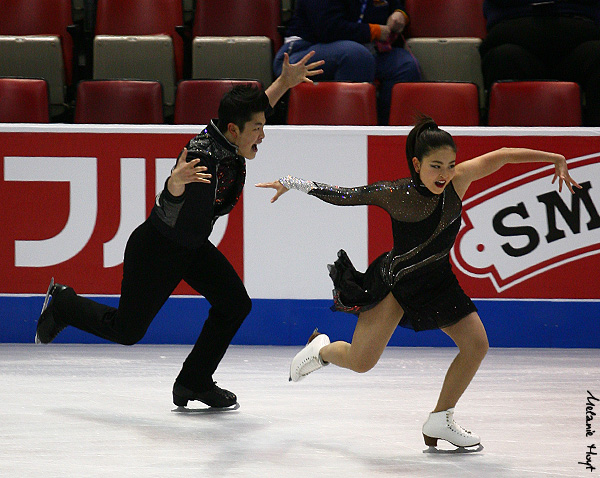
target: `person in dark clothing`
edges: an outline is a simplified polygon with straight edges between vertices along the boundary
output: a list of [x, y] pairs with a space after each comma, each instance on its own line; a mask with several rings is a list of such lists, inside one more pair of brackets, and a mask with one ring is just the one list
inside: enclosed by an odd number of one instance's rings
[[211, 378], [236, 332], [251, 309], [251, 301], [241, 280], [230, 263], [208, 239], [216, 220], [231, 211], [239, 199], [245, 180], [245, 160], [254, 158], [263, 139], [266, 115], [288, 89], [302, 82], [311, 82], [310, 77], [320, 73], [321, 61], [307, 63], [314, 54], [309, 53], [292, 65], [286, 55], [281, 75], [265, 91], [247, 86], [236, 87], [224, 96], [219, 106], [218, 119], [212, 120], [205, 130], [191, 140], [178, 158], [147, 220], [132, 233], [125, 249], [120, 303], [116, 309], [77, 295], [73, 288], [51, 282], [37, 326], [36, 343], [50, 343], [65, 327], [69, 325], [116, 343], [131, 345], [142, 339], [155, 316], [182, 279], [206, 298], [211, 305], [210, 311], [195, 345], [185, 361], [173, 388], [173, 401], [178, 406], [186, 406], [189, 400], [198, 400], [212, 407], [228, 407], [238, 402], [236, 395], [219, 387]]
[[574, 0], [554, 1], [524, 0], [484, 0], [483, 11], [487, 21], [487, 35], [480, 48], [485, 87], [488, 91], [493, 83], [500, 80], [552, 80], [571, 81], [580, 84], [584, 97], [583, 122], [585, 126], [600, 126], [600, 0]]
[[420, 81], [420, 73], [417, 61], [403, 46], [402, 32], [409, 21], [407, 14], [403, 11], [404, 0], [297, 0], [295, 12], [286, 31], [284, 44], [277, 53], [274, 59], [274, 71], [277, 75], [281, 70], [284, 53], [288, 53], [293, 62], [312, 50], [316, 52], [315, 59], [326, 60], [322, 75], [315, 77], [315, 81], [380, 82], [378, 101], [378, 123], [384, 125], [388, 123], [392, 86], [399, 82]]
[[375, 366], [398, 325], [418, 331], [441, 329], [458, 345], [459, 352], [448, 370], [436, 405], [422, 429], [426, 445], [435, 446], [439, 438], [460, 447], [477, 446], [481, 438], [457, 424], [454, 419], [455, 406], [473, 378], [488, 350], [487, 334], [474, 304], [462, 289], [452, 270], [449, 257], [461, 224], [462, 199], [472, 182], [492, 174], [506, 164], [529, 162], [553, 162], [560, 191], [564, 183], [572, 193], [578, 185], [569, 175], [566, 161], [563, 155], [521, 148], [503, 148], [456, 164], [456, 146], [450, 134], [440, 129], [431, 118], [423, 117], [407, 136], [406, 155], [411, 176], [393, 181], [382, 181], [365, 186], [350, 188], [334, 186], [288, 176], [271, 183], [261, 183], [256, 186], [276, 189], [272, 203], [290, 189], [296, 189], [329, 203], [342, 206], [373, 205], [383, 208], [391, 217], [393, 237], [393, 249], [374, 260], [365, 273], [357, 272], [344, 251], [338, 252], [338, 258], [329, 269], [334, 285], [334, 309], [359, 315], [351, 343], [340, 341], [330, 343], [328, 336], [315, 331], [304, 348], [293, 358], [290, 369], [290, 381], [298, 381], [329, 363], [358, 372], [364, 373]]

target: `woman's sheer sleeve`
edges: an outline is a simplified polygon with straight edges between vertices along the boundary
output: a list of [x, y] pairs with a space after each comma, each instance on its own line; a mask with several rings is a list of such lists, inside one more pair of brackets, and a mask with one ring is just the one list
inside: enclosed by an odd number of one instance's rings
[[331, 204], [344, 206], [359, 205], [376, 205], [388, 209], [389, 201], [394, 189], [393, 183], [387, 182], [380, 182], [358, 187], [345, 187], [335, 186], [303, 179], [291, 176], [287, 176], [278, 180], [282, 185], [289, 189], [295, 189], [316, 197]]

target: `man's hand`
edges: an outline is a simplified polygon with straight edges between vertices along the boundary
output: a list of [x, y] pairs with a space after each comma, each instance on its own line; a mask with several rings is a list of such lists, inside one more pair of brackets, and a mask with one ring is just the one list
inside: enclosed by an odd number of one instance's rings
[[311, 51], [296, 63], [290, 65], [288, 53], [284, 53], [284, 58], [281, 75], [268, 87], [265, 93], [269, 99], [270, 107], [274, 107], [287, 90], [303, 82], [313, 83], [310, 77], [317, 75], [322, 74], [324, 70], [317, 68], [326, 63], [322, 60], [311, 63], [307, 63], [316, 52]]
[[288, 89], [293, 87], [302, 82], [307, 82], [312, 83], [312, 80], [308, 77], [323, 74], [323, 69], [316, 69], [326, 62], [322, 60], [308, 64], [308, 60], [316, 53], [313, 50], [304, 56], [301, 60], [294, 64], [290, 64], [288, 54], [284, 52], [284, 60], [280, 77]]
[[213, 176], [209, 173], [205, 173], [207, 167], [198, 165], [201, 159], [197, 158], [187, 162], [187, 150], [185, 147], [178, 159], [175, 167], [172, 171], [167, 184], [168, 191], [174, 196], [179, 196], [183, 194], [185, 190], [185, 185], [193, 182], [206, 183], [210, 183], [210, 178]]

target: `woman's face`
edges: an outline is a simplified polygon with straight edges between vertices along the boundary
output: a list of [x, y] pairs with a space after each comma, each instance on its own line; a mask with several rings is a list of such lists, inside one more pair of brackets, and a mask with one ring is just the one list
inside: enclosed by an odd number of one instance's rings
[[456, 154], [451, 147], [445, 146], [432, 151], [423, 157], [421, 163], [415, 156], [413, 159], [413, 164], [423, 183], [433, 194], [441, 194], [449, 183], [453, 178], [455, 174], [455, 170]]

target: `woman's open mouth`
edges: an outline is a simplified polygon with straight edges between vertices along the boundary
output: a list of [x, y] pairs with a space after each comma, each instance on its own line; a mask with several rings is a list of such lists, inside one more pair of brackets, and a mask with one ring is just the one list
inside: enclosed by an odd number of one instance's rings
[[437, 180], [439, 181], [435, 181], [435, 185], [439, 188], [444, 188], [446, 184], [446, 181], [444, 180]]

